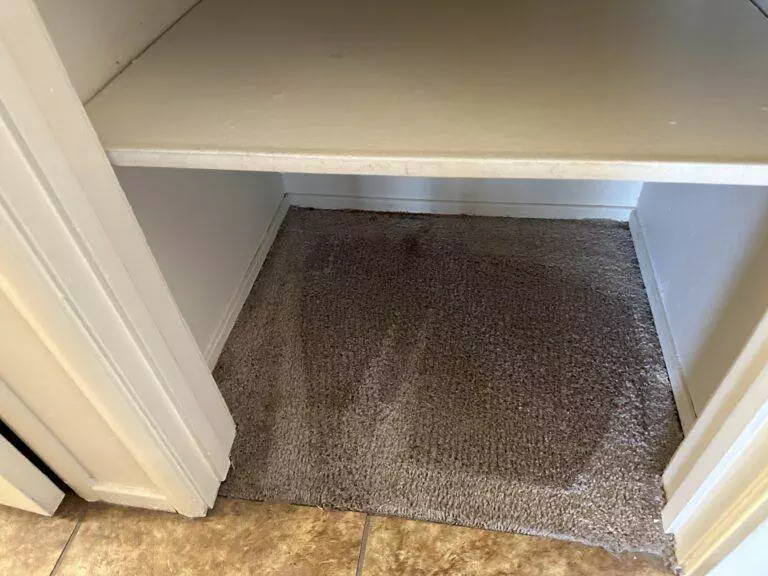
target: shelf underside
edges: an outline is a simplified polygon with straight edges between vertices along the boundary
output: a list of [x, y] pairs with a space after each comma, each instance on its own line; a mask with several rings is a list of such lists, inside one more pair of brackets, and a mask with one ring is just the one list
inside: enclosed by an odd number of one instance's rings
[[747, 0], [569, 0], [465, 1], [285, 0], [278, 2], [238, 0], [204, 0], [91, 101], [86, 108], [114, 164], [304, 172], [497, 177], [579, 178], [768, 184], [768, 21]]

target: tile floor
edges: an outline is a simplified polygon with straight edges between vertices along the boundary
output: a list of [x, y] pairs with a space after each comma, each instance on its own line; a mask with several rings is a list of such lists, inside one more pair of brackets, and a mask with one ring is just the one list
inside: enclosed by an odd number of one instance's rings
[[379, 576], [498, 575], [541, 576], [659, 576], [671, 574], [659, 558], [632, 554], [615, 556], [601, 549], [563, 541], [346, 512], [328, 511], [314, 508], [220, 498], [206, 519], [190, 520], [172, 514], [86, 503], [75, 497], [68, 497], [52, 520], [0, 506], [0, 573], [4, 576], [70, 575], [107, 576], [204, 575]]

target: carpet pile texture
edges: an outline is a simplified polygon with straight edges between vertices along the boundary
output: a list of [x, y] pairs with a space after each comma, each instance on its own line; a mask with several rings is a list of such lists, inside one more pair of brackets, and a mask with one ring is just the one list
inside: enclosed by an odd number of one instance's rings
[[620, 551], [670, 552], [659, 517], [664, 500], [659, 475], [683, 436], [627, 225], [608, 221], [539, 220], [291, 209], [226, 345], [214, 374], [237, 425], [231, 472], [220, 493], [247, 499], [283, 501], [571, 539]]

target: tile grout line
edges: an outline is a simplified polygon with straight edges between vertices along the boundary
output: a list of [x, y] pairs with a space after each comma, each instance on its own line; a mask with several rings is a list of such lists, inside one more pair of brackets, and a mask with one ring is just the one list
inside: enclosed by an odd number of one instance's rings
[[84, 509], [79, 516], [76, 524], [72, 532], [66, 542], [58, 558], [49, 575], [50, 576], [55, 576], [59, 568], [63, 562], [64, 557], [71, 543], [74, 539], [78, 533], [86, 512]]
[[361, 538], [360, 550], [356, 569], [355, 576], [362, 576], [365, 558], [365, 554], [367, 542], [368, 537], [370, 529], [370, 515], [366, 514], [364, 524], [363, 530]]

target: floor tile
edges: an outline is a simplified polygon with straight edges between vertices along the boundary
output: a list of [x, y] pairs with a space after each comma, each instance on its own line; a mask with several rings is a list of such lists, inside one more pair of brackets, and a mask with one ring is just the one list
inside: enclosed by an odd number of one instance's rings
[[353, 576], [355, 572], [364, 522], [363, 514], [326, 511], [315, 508], [276, 504], [268, 504], [221, 498], [204, 519], [188, 519], [172, 514], [96, 504], [89, 507], [78, 531], [66, 551], [56, 576], [139, 575], [143, 576], [178, 575], [230, 575]]
[[663, 560], [652, 556], [632, 554], [615, 556], [602, 549], [548, 538], [541, 538], [384, 517], [371, 517], [364, 560], [363, 576], [431, 576], [448, 575], [477, 576], [504, 575], [527, 576], [639, 576], [668, 576], [672, 573], [665, 568]]
[[0, 506], [0, 573], [4, 576], [49, 576], [75, 527], [86, 503], [75, 496], [67, 496], [60, 506], [55, 515], [51, 518], [11, 508]]

